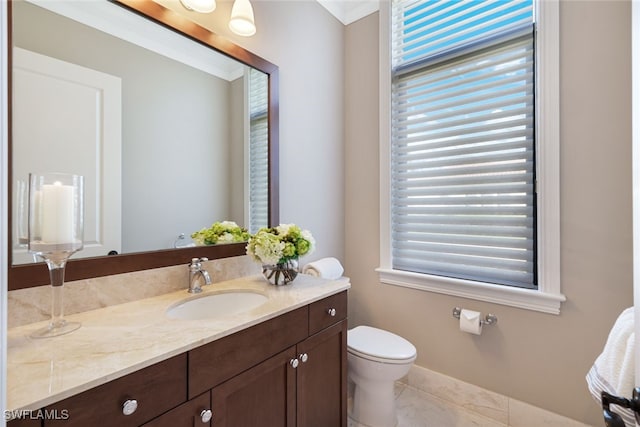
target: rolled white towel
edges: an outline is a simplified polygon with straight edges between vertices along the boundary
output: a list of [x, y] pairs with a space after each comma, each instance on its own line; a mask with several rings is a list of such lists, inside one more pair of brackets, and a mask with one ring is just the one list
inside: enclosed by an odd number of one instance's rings
[[[596, 401], [601, 402], [601, 392], [605, 391], [611, 394], [630, 398], [634, 387], [635, 373], [635, 366], [634, 362], [635, 352], [634, 307], [630, 307], [622, 312], [611, 329], [606, 343], [602, 352], [597, 358], [586, 376], [588, 387]], [[629, 427], [635, 426], [634, 414], [631, 410], [618, 407], [614, 405], [614, 412], [618, 413]]]
[[328, 257], [306, 264], [303, 268], [302, 273], [318, 277], [334, 280], [340, 278], [344, 271], [344, 269], [339, 260], [333, 257]]

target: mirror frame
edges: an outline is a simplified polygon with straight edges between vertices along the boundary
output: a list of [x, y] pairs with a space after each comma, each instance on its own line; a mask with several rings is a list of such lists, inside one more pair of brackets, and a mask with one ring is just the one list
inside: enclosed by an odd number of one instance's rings
[[[126, 0], [107, 0], [182, 35], [267, 74], [269, 81], [268, 103], [269, 145], [268, 159], [269, 177], [268, 189], [269, 193], [268, 221], [270, 226], [279, 224], [279, 79], [277, 66], [190, 20], [186, 17], [152, 1]], [[188, 263], [194, 257], [206, 257], [210, 260], [245, 255], [245, 243], [228, 244], [153, 251], [70, 260], [67, 264], [65, 281], [72, 281], [170, 266]], [[13, 290], [50, 284], [49, 274], [45, 262], [12, 266], [12, 179], [8, 179], [8, 193], [9, 198], [8, 227], [8, 290]], [[12, 178], [12, 115], [9, 107], [8, 112], [8, 176]], [[12, 52], [13, 44], [12, 0], [7, 3], [9, 19], [7, 28], [8, 52]], [[10, 54], [8, 61], [8, 94], [10, 102], [12, 98], [12, 59]]]

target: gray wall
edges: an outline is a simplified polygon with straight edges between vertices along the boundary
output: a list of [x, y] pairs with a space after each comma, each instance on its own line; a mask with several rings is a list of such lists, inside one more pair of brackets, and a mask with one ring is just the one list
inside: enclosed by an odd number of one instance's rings
[[[598, 407], [587, 391], [585, 375], [604, 345], [610, 328], [621, 311], [632, 304], [631, 105], [631, 4], [623, 1], [562, 1], [560, 10], [561, 100], [561, 271], [562, 291], [567, 297], [560, 316], [551, 315], [459, 298], [380, 284], [374, 271], [379, 262], [377, 121], [378, 117], [378, 14], [372, 15], [349, 26], [346, 32], [345, 98], [346, 230], [345, 239], [346, 269], [353, 282], [350, 300], [350, 322], [352, 326], [365, 323], [384, 328], [403, 335], [417, 346], [419, 365], [593, 425], [604, 425]], [[455, 305], [496, 314], [499, 319], [498, 326], [487, 328], [480, 337], [459, 332], [450, 312]]]

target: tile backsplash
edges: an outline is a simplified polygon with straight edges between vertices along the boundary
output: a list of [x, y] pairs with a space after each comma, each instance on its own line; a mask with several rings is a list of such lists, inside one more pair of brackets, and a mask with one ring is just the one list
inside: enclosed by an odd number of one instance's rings
[[[188, 288], [188, 269], [187, 264], [69, 282], [64, 284], [64, 314], [68, 315], [150, 297]], [[8, 291], [8, 328], [50, 319], [51, 301], [51, 287], [47, 285], [31, 288]], [[211, 277], [213, 283], [261, 273], [260, 266], [247, 256], [239, 256], [208, 261], [204, 265]]]

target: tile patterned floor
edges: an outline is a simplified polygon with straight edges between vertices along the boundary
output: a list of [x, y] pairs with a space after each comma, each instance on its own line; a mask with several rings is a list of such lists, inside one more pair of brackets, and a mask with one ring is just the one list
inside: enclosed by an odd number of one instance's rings
[[[398, 423], [396, 427], [593, 427], [574, 420], [551, 413], [521, 402], [511, 400], [510, 407], [510, 422], [507, 424], [482, 415], [428, 393], [419, 390], [398, 381], [395, 387], [396, 402], [398, 417]], [[349, 419], [347, 427], [371, 427], [359, 424]], [[353, 385], [349, 384], [348, 396], [352, 396]]]
[[[396, 402], [398, 414], [398, 423], [397, 427], [507, 427], [506, 425], [465, 410], [459, 406], [453, 405], [443, 400], [408, 386], [396, 384]], [[349, 419], [348, 427], [366, 427]]]

